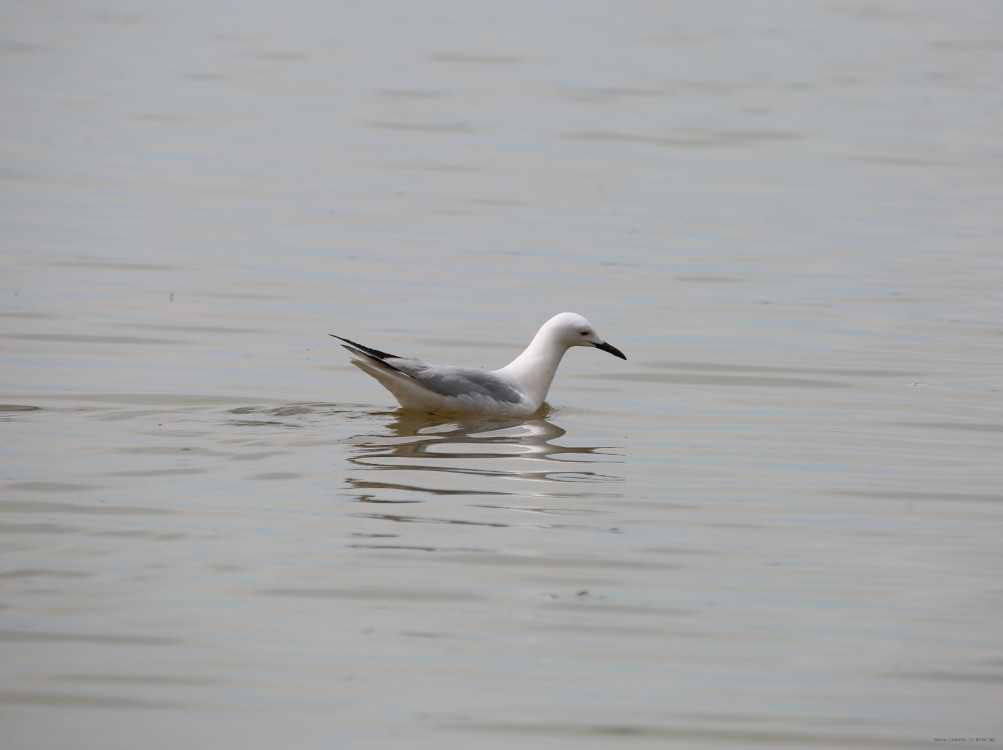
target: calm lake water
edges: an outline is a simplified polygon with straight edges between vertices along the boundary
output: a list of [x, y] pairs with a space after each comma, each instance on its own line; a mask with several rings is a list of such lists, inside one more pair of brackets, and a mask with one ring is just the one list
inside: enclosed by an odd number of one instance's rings
[[[98, 2], [6, 3], [0, 8], [0, 457], [0, 745], [11, 750], [229, 748], [934, 747], [1003, 738], [1003, 26], [1000, 2], [532, 3]], [[629, 361], [579, 348], [568, 353], [540, 420], [458, 419], [403, 412], [380, 386], [352, 366], [329, 332], [430, 361], [498, 368], [516, 355], [543, 321], [564, 309], [584, 313]]]

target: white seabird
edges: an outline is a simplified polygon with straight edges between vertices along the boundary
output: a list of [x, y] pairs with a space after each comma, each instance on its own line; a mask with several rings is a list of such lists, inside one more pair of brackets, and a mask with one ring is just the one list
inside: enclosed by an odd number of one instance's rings
[[505, 416], [530, 417], [542, 407], [562, 357], [569, 348], [576, 346], [594, 347], [626, 360], [622, 352], [598, 336], [590, 322], [580, 314], [565, 312], [554, 316], [542, 326], [524, 351], [507, 366], [491, 372], [471, 367], [430, 365], [416, 358], [401, 357], [377, 350], [333, 334], [352, 355], [352, 363], [377, 380], [388, 389], [403, 407], [428, 412], [461, 412]]

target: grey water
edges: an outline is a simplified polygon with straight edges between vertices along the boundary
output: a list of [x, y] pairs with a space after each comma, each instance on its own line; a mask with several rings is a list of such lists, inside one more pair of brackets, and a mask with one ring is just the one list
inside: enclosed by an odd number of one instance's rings
[[[835, 747], [910, 748], [1003, 740], [1003, 459], [1003, 6], [993, 2], [537, 3], [99, 2], [7, 3], [0, 8], [0, 730], [3, 748], [350, 747]], [[421, 414], [400, 410], [387, 392], [352, 366], [328, 332], [429, 361], [496, 368], [513, 359], [544, 320], [565, 309], [585, 314], [628, 361], [577, 348], [566, 355], [543, 413], [531, 421]]]

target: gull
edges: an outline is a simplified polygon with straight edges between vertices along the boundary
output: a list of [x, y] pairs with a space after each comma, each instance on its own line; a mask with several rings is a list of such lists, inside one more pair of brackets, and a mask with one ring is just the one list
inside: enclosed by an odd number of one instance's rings
[[431, 365], [418, 359], [389, 354], [332, 334], [352, 356], [352, 363], [377, 380], [390, 391], [402, 407], [427, 412], [453, 412], [522, 417], [532, 416], [541, 409], [562, 357], [568, 349], [575, 346], [594, 347], [626, 360], [621, 351], [598, 336], [590, 322], [580, 314], [565, 312], [554, 316], [541, 327], [525, 350], [509, 364], [499, 370], [489, 371], [471, 367]]

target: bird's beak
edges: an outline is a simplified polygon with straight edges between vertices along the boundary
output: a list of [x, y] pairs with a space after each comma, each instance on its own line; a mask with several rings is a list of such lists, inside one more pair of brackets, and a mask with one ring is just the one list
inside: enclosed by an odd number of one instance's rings
[[599, 344], [594, 344], [595, 347], [599, 349], [607, 352], [615, 356], [625, 360], [627, 359], [625, 355], [618, 349], [612, 345], [606, 342]]

